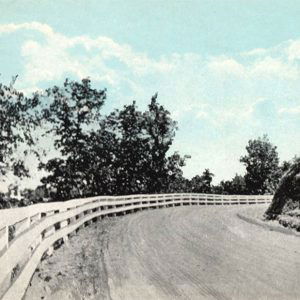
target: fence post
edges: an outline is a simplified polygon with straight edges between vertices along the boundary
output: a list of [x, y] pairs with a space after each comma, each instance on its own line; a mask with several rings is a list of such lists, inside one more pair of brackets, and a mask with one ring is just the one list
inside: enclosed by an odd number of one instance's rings
[[[112, 209], [116, 209], [116, 205], [114, 205], [113, 204]], [[116, 213], [112, 213], [112, 216], [115, 217], [116, 217]]]
[[48, 249], [47, 251], [47, 255], [50, 256], [53, 254], [54, 250], [54, 248], [52, 244]]
[[44, 237], [44, 235], [42, 231], [39, 236], [39, 243], [41, 243], [43, 241]]
[[250, 204], [250, 200], [248, 195], [247, 197], [247, 202], [248, 206]]
[[63, 237], [63, 240], [66, 245], [69, 245], [69, 236], [67, 235]]
[[60, 224], [60, 228], [63, 228], [67, 226], [68, 224], [68, 220], [63, 220], [65, 221], [61, 221]]
[[5, 230], [5, 237], [6, 249], [10, 248], [9, 247], [9, 225], [6, 225]]

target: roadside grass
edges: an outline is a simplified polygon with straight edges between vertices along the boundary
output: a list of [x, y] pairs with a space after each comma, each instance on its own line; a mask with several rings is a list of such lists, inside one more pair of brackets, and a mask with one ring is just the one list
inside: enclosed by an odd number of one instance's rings
[[278, 216], [277, 219], [279, 223], [280, 224], [285, 227], [287, 227], [295, 230], [299, 232], [300, 230], [300, 210], [298, 209], [297, 209], [290, 211], [286, 212], [283, 214]]
[[267, 219], [263, 216], [268, 206], [260, 206], [248, 208], [237, 214], [239, 218], [240, 218], [249, 223], [258, 225], [268, 230], [273, 231], [277, 231], [282, 233], [295, 235], [299, 236], [300, 226], [300, 210], [293, 210], [280, 215], [276, 219], [270, 220]]

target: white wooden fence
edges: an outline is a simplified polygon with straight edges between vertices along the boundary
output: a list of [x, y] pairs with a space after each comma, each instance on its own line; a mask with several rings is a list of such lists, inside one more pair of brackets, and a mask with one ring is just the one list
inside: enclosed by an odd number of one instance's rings
[[120, 196], [116, 197], [106, 196], [72, 200], [64, 202], [57, 202], [38, 204], [22, 208], [6, 209], [0, 211], [0, 299], [13, 300], [22, 299], [33, 274], [40, 261], [44, 255], [51, 255], [56, 242], [63, 242], [67, 243], [69, 235], [81, 227], [104, 216], [114, 216], [144, 209], [180, 206], [187, 205], [240, 205], [270, 203], [272, 199], [271, 195], [259, 196], [254, 196], [199, 194], [158, 194], [154, 195], [140, 195]]

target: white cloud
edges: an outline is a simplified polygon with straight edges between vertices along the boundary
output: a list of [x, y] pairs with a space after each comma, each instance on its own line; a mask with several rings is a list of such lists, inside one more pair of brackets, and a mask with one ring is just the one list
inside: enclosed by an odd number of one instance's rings
[[234, 75], [239, 77], [243, 77], [245, 74], [245, 70], [244, 66], [232, 58], [222, 57], [216, 57], [218, 58], [213, 58], [208, 64], [208, 68], [217, 73], [223, 75]]
[[297, 67], [293, 65], [284, 62], [280, 59], [273, 58], [269, 56], [267, 56], [253, 64], [250, 70], [250, 74], [255, 77], [258, 76], [265, 77], [269, 77], [296, 80], [299, 76], [299, 71]]
[[196, 117], [199, 119], [204, 119], [208, 118], [208, 113], [206, 111], [200, 110], [196, 112]]
[[300, 59], [300, 40], [295, 40], [297, 41], [291, 41], [289, 45], [286, 50], [288, 57], [288, 59], [294, 61], [292, 60]]
[[230, 105], [230, 107], [210, 107], [210, 113], [205, 112], [205, 116], [214, 126], [219, 127], [223, 127], [225, 123], [229, 123], [237, 125], [245, 123], [250, 120], [254, 112], [257, 105], [264, 100], [262, 99], [258, 99], [255, 101], [251, 101], [247, 99], [246, 100], [241, 98], [235, 105]]
[[[225, 79], [229, 77], [240, 82], [252, 80], [257, 80], [261, 78], [294, 80], [299, 78], [299, 67], [291, 62], [299, 56], [300, 41], [293, 41], [268, 49], [257, 48], [240, 54], [249, 57], [249, 61], [239, 62], [237, 58], [222, 56], [203, 59], [197, 54], [191, 53], [181, 55], [176, 54], [158, 59], [151, 59], [144, 53], [135, 52], [129, 45], [120, 44], [108, 37], [101, 36], [96, 38], [85, 36], [68, 37], [54, 31], [49, 25], [36, 22], [0, 25], [0, 34], [15, 32], [21, 30], [30, 30], [44, 34], [45, 40], [31, 38], [25, 41], [22, 47], [22, 54], [25, 60], [25, 72], [23, 76], [26, 85], [37, 86], [40, 81], [47, 81], [61, 79], [70, 73], [80, 78], [89, 76], [96, 81], [102, 81], [116, 87], [123, 82], [137, 86], [131, 83], [149, 75], [172, 77], [170, 81], [180, 81], [174, 78], [180, 76], [181, 81], [190, 80], [186, 85], [192, 86], [197, 80], [203, 81], [198, 75], [204, 76], [205, 72], [220, 76]], [[109, 64], [113, 59], [119, 63], [118, 67], [114, 67]], [[86, 52], [76, 49], [78, 46], [83, 48]], [[282, 57], [282, 53], [286, 53], [286, 58]], [[257, 58], [252, 62], [252, 57]]]
[[296, 115], [300, 114], [300, 106], [295, 106], [297, 107], [282, 107], [278, 109], [278, 113], [281, 114], [287, 114]]
[[[49, 25], [36, 22], [29, 23], [0, 25], [0, 34], [7, 34], [18, 31], [32, 31], [42, 33], [43, 37], [30, 34], [30, 39], [25, 35], [21, 51], [24, 61], [24, 73], [20, 76], [23, 81], [24, 89], [30, 91], [39, 86], [40, 82], [49, 82], [53, 80], [62, 80], [71, 74], [79, 78], [90, 76], [92, 80], [113, 86], [115, 91], [122, 93], [126, 89], [127, 94], [137, 99], [147, 99], [158, 90], [163, 96], [175, 118], [179, 119], [188, 114], [194, 115], [196, 119], [204, 119], [213, 124], [236, 123], [251, 119], [256, 103], [253, 99], [265, 97], [266, 92], [258, 87], [261, 78], [265, 85], [269, 85], [271, 89], [273, 84], [277, 79], [294, 80], [299, 78], [299, 68], [293, 61], [298, 55], [300, 41], [290, 41], [269, 49], [257, 48], [243, 53], [237, 57], [223, 56], [203, 58], [197, 53], [175, 54], [155, 59], [151, 58], [146, 54], [137, 52], [128, 45], [118, 43], [110, 38], [101, 36], [94, 38], [85, 35], [68, 37], [54, 31]], [[249, 93], [254, 95], [245, 98]]]
[[[72, 40], [57, 34], [51, 34], [44, 43], [31, 40], [25, 42], [22, 47], [22, 54], [25, 59], [25, 71], [24, 78], [25, 82], [35, 85], [41, 81], [47, 81], [56, 79], [60, 79], [69, 73], [73, 74], [80, 78], [91, 76], [93, 80], [104, 81], [112, 85], [119, 80], [118, 76], [114, 70], [107, 68], [103, 62], [103, 58], [98, 54], [82, 56], [78, 56], [70, 54], [69, 51], [77, 43]], [[87, 41], [85, 45], [89, 45]]]
[[5, 24], [0, 25], [0, 34], [4, 34], [16, 32], [16, 31], [24, 29], [27, 30], [31, 30], [38, 31], [48, 36], [54, 35], [53, 30], [49, 25], [37, 22], [27, 22], [29, 23], [13, 24], [15, 23]]
[[173, 117], [177, 119], [177, 120], [184, 116], [188, 114], [194, 115], [197, 119], [202, 119], [207, 118], [209, 114], [207, 110], [209, 107], [209, 105], [204, 103], [205, 102], [198, 99], [190, 99], [184, 103], [177, 103], [179, 104], [173, 106], [174, 109], [171, 112]]
[[[48, 25], [36, 22], [29, 23], [0, 25], [0, 34], [15, 32], [21, 30], [30, 30], [42, 33], [45, 37], [45, 41], [27, 40], [22, 47], [22, 54], [26, 61], [24, 79], [27, 84], [35, 85], [40, 81], [58, 79], [62, 78], [66, 73], [72, 73], [80, 78], [90, 76], [93, 80], [104, 81], [112, 85], [119, 82], [121, 78], [113, 69], [106, 66], [106, 62], [112, 59], [116, 59], [121, 63], [135, 76], [142, 76], [152, 72], [169, 72], [173, 66], [168, 61], [163, 59], [156, 61], [149, 58], [146, 54], [134, 52], [130, 46], [118, 44], [108, 37], [100, 37], [93, 39], [87, 36], [68, 37], [56, 32]], [[82, 58], [82, 55], [70, 54], [70, 50], [77, 46], [81, 46], [85, 48], [87, 52]], [[94, 52], [89, 53], [92, 49]]]
[[267, 49], [261, 48], [255, 48], [255, 49], [241, 53], [242, 56], [261, 56], [266, 54], [267, 53]]
[[241, 57], [246, 56], [250, 58], [245, 62], [241, 63], [237, 60], [231, 57], [224, 57], [226, 56], [212, 58], [208, 63], [208, 68], [212, 71], [225, 77], [230, 76], [240, 77], [243, 80], [248, 80], [252, 78], [257, 79], [263, 78], [276, 79], [295, 80], [299, 78], [299, 66], [293, 63], [294, 60], [300, 58], [300, 41], [294, 41], [286, 45], [286, 43], [270, 49], [255, 49], [247, 52], [241, 53]]

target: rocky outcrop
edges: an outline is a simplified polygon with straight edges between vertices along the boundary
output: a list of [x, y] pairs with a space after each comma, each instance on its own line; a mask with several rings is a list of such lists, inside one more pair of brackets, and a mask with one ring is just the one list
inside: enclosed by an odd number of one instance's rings
[[289, 169], [283, 176], [281, 179], [277, 189], [274, 195], [272, 202], [269, 207], [265, 213], [266, 219], [276, 219], [280, 215], [288, 212], [292, 210], [299, 209], [300, 207], [300, 159], [296, 159], [292, 166]]

